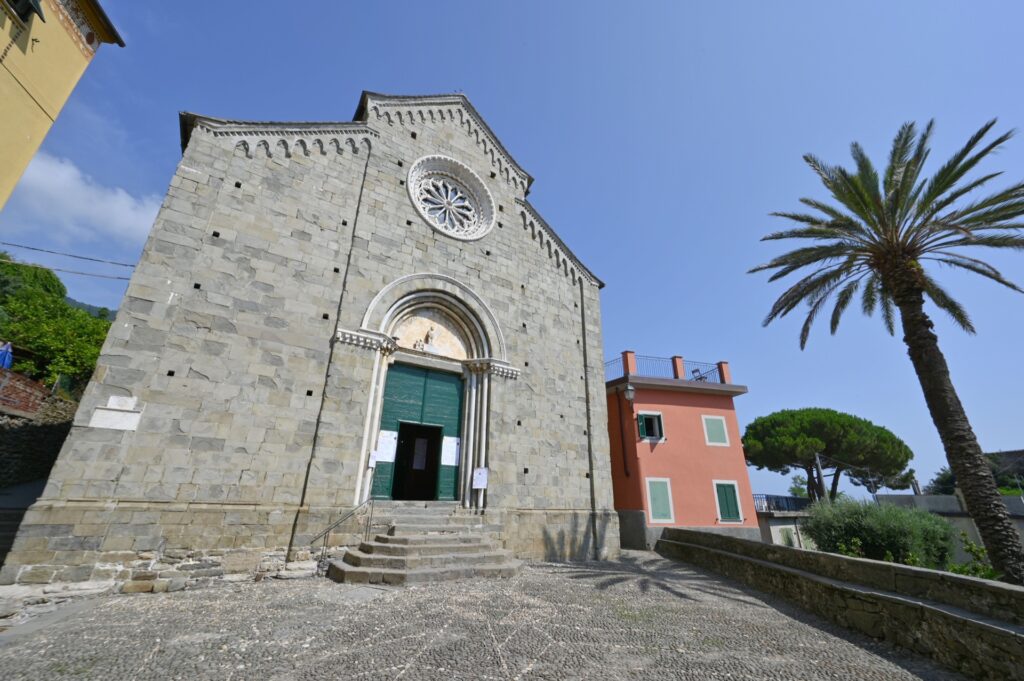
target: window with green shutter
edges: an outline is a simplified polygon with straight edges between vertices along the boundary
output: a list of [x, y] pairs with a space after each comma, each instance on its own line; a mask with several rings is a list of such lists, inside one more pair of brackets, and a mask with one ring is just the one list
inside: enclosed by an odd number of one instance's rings
[[715, 484], [719, 515], [719, 519], [724, 522], [741, 522], [742, 520], [738, 501], [737, 486], [735, 482], [716, 482]]
[[664, 439], [664, 432], [662, 422], [662, 417], [660, 413], [652, 413], [640, 412], [637, 417], [639, 435], [641, 439], [658, 440]]
[[666, 478], [646, 478], [648, 497], [648, 509], [652, 523], [673, 523], [674, 519], [672, 504], [670, 480]]
[[729, 442], [725, 418], [721, 416], [715, 416], [703, 415], [702, 419], [705, 435], [706, 444], [713, 446], [729, 446]]

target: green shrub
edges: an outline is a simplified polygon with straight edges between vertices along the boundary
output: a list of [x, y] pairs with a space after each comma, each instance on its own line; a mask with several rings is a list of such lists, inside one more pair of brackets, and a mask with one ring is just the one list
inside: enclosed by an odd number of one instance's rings
[[997, 580], [1001, 578], [1001, 574], [994, 569], [988, 559], [986, 550], [971, 540], [966, 532], [960, 531], [960, 540], [964, 550], [972, 559], [966, 563], [951, 563], [948, 568], [949, 572], [988, 579]]
[[845, 555], [945, 570], [951, 553], [953, 529], [945, 519], [922, 510], [850, 500], [840, 500], [831, 504], [818, 502], [809, 507], [810, 516], [802, 525], [806, 534], [812, 538], [820, 550]]

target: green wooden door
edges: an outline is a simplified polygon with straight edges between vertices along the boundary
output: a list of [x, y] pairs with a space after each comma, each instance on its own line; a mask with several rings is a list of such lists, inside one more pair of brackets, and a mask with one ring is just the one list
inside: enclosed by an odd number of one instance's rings
[[436, 499], [455, 500], [457, 491], [458, 459], [462, 404], [462, 379], [457, 375], [433, 371], [396, 363], [388, 369], [383, 400], [381, 422], [377, 449], [379, 453], [371, 493], [374, 499], [391, 499], [394, 476], [394, 450], [400, 422], [429, 424], [442, 427], [442, 448], [436, 492]]

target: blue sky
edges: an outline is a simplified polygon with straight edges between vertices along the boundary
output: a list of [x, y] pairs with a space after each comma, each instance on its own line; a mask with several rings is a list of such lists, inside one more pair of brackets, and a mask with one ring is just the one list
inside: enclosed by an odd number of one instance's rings
[[[549, 2], [482, 3], [200, 2], [148, 3], [102, 0], [128, 47], [102, 47], [0, 218], [2, 240], [134, 262], [180, 155], [177, 111], [254, 120], [350, 120], [362, 89], [399, 94], [465, 92], [521, 165], [536, 178], [530, 199], [572, 248], [605, 282], [603, 313], [606, 358], [626, 348], [645, 354], [730, 361], [735, 381], [751, 387], [736, 403], [741, 424], [777, 409], [819, 405], [849, 411], [888, 427], [910, 444], [922, 483], [945, 462], [902, 342], [885, 334], [880, 321], [849, 312], [836, 338], [820, 327], [802, 353], [797, 343], [800, 321], [793, 317], [764, 330], [759, 323], [782, 287], [745, 271], [780, 252], [780, 245], [759, 243], [760, 236], [783, 225], [768, 213], [796, 208], [799, 196], [824, 196], [800, 156], [810, 151], [832, 162], [847, 162], [849, 142], [859, 140], [880, 165], [901, 122], [937, 118], [932, 159], [944, 159], [987, 119], [999, 116], [1001, 129], [1024, 126], [1019, 35], [1024, 6], [1013, 2], [919, 0], [860, 2]], [[972, 314], [979, 334], [967, 337], [936, 312], [937, 332], [982, 447], [990, 451], [1024, 447], [1018, 386], [1024, 383], [1019, 341], [1024, 335], [1024, 298], [978, 278], [940, 270], [938, 278], [957, 292]], [[125, 283], [66, 275], [70, 295], [93, 304], [117, 307]], [[1024, 135], [987, 166], [1006, 171], [1006, 182], [1024, 177]], [[994, 254], [989, 259], [1017, 281], [1024, 281], [1024, 255]], [[751, 469], [754, 491], [784, 493], [788, 479]], [[121, 275], [117, 268], [84, 267], [32, 254], [32, 261]]]

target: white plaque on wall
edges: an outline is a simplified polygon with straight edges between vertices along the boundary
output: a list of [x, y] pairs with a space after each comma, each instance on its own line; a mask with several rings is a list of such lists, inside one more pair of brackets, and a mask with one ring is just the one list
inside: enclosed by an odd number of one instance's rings
[[443, 438], [441, 456], [441, 464], [445, 466], [455, 466], [459, 464], [460, 458], [460, 438], [456, 437], [449, 437], [447, 436]]
[[378, 437], [376, 462], [394, 462], [396, 454], [398, 433], [394, 431], [389, 431], [381, 430]]
[[473, 470], [472, 481], [472, 489], [476, 490], [481, 489], [486, 489], [488, 482], [488, 468], [476, 468]]

